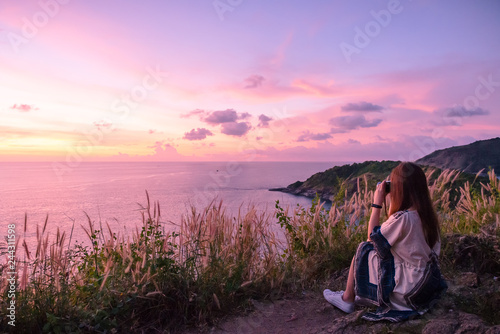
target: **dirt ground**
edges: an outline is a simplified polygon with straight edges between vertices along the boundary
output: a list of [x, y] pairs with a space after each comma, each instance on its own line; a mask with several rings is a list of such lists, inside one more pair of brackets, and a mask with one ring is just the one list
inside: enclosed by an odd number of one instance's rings
[[199, 329], [197, 333], [271, 333], [275, 334], [284, 333], [318, 333], [318, 330], [325, 330], [334, 318], [339, 317], [343, 317], [344, 313], [336, 309], [324, 300], [321, 293], [304, 292], [302, 296], [295, 296], [277, 301], [273, 302], [264, 302], [252, 301], [255, 311], [248, 315], [232, 317], [224, 320], [218, 325], [211, 328]]
[[[188, 330], [185, 334], [220, 334], [235, 333], [239, 334], [254, 333], [270, 334], [291, 333], [319, 334], [328, 333], [424, 333], [428, 334], [471, 333], [500, 334], [500, 325], [493, 326], [487, 323], [478, 316], [460, 311], [451, 295], [458, 293], [463, 294], [467, 291], [478, 290], [472, 287], [475, 281], [475, 275], [469, 274], [460, 275], [449, 281], [449, 293], [430, 311], [423, 316], [402, 323], [376, 322], [364, 321], [361, 317], [368, 307], [356, 306], [355, 312], [351, 314], [346, 314], [334, 307], [324, 300], [321, 290], [303, 292], [298, 295], [294, 295], [272, 302], [266, 302], [252, 301], [255, 310], [249, 314], [237, 316], [228, 316], [214, 326]], [[337, 290], [342, 288], [346, 272], [333, 279], [325, 287]], [[490, 289], [497, 290], [500, 286], [498, 280], [490, 277], [483, 283]]]

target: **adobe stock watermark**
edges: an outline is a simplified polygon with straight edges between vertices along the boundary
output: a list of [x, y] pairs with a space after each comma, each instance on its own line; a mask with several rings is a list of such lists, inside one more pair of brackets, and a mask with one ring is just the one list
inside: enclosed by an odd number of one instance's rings
[[340, 43], [339, 46], [344, 57], [347, 63], [351, 64], [353, 54], [358, 54], [372, 42], [372, 40], [379, 36], [384, 28], [387, 28], [392, 21], [393, 16], [400, 14], [404, 9], [399, 0], [389, 0], [386, 9], [382, 9], [378, 11], [372, 10], [369, 12], [373, 19], [369, 21], [361, 28], [357, 25], [354, 29], [355, 34], [354, 35], [352, 44], [345, 42]]
[[[195, 195], [193, 198], [193, 204], [197, 208], [201, 208], [205, 207], [214, 200], [222, 189], [230, 184], [231, 179], [239, 175], [243, 170], [241, 162], [233, 160], [226, 163], [224, 170], [212, 171], [208, 174], [211, 180], [202, 189], [194, 188]], [[289, 117], [286, 107], [281, 110], [275, 109], [271, 112], [271, 116], [274, 120], [269, 127], [265, 127], [259, 128], [254, 135], [260, 139], [252, 142], [248, 138], [239, 145], [238, 149], [238, 153], [247, 155], [245, 162], [255, 161], [257, 157], [258, 151], [266, 148], [266, 142], [272, 141], [277, 134], [286, 131], [286, 118]]]
[[7, 38], [12, 48], [16, 54], [19, 53], [21, 47], [29, 42], [38, 35], [40, 29], [42, 29], [48, 25], [51, 19], [58, 15], [62, 6], [68, 4], [71, 0], [41, 0], [37, 3], [40, 9], [37, 11], [30, 17], [25, 16], [21, 18], [22, 24], [20, 34], [13, 32], [7, 32]]
[[[484, 101], [490, 98], [497, 91], [500, 86], [500, 81], [494, 81], [493, 75], [489, 74], [486, 78], [482, 76], [478, 77], [478, 83], [474, 89], [474, 93], [465, 97], [461, 105], [449, 109], [441, 115], [441, 120], [443, 125], [449, 125], [462, 126], [465, 118], [470, 116], [471, 111], [479, 111], [480, 101]], [[410, 161], [414, 161], [435, 151], [438, 147], [438, 145], [444, 142], [446, 133], [442, 126], [434, 128], [430, 138], [428, 138], [421, 140], [417, 139], [413, 141], [417, 148], [411, 151], [407, 160], [402, 156], [399, 157], [400, 160]]]
[[136, 85], [128, 92], [121, 95], [120, 98], [113, 101], [110, 106], [110, 110], [114, 113], [112, 118], [106, 118], [102, 120], [103, 126], [93, 126], [89, 131], [75, 130], [77, 133], [81, 134], [82, 138], [71, 146], [67, 148], [67, 152], [64, 162], [52, 162], [52, 168], [61, 182], [64, 175], [80, 165], [83, 161], [84, 157], [89, 155], [93, 152], [95, 147], [101, 144], [104, 140], [106, 135], [110, 134], [120, 124], [129, 117], [131, 112], [136, 109], [141, 103], [145, 101], [151, 92], [158, 88], [168, 74], [167, 72], [162, 72], [158, 64], [155, 68], [147, 67], [146, 72], [141, 83]]
[[8, 224], [7, 227], [7, 256], [8, 260], [7, 267], [6, 278], [8, 283], [7, 298], [7, 310], [6, 314], [9, 319], [8, 325], [15, 326], [16, 316], [16, 290], [17, 284], [16, 280], [17, 275], [16, 266], [16, 239], [15, 224]]
[[225, 16], [227, 12], [232, 12], [237, 7], [241, 5], [244, 1], [245, 0], [213, 0], [212, 4], [221, 21], [225, 21]]

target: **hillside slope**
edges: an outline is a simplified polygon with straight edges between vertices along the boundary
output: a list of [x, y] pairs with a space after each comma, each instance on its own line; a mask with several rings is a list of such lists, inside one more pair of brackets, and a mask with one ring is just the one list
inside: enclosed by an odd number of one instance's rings
[[[364, 161], [366, 162], [333, 167], [325, 171], [314, 174], [305, 181], [298, 181], [282, 188], [268, 189], [272, 191], [277, 191], [313, 198], [318, 194], [322, 200], [333, 201], [338, 194], [342, 195], [346, 190], [348, 195], [353, 193], [357, 188], [359, 178], [367, 182], [369, 188], [373, 189], [376, 183], [385, 179], [400, 161]], [[435, 179], [443, 170], [450, 169], [464, 171], [456, 181], [454, 188], [463, 185], [467, 180], [479, 189], [479, 182], [474, 182], [476, 173], [485, 168], [485, 170], [481, 177], [475, 181], [487, 183], [486, 172], [491, 168], [500, 172], [500, 137], [487, 140], [477, 141], [468, 145], [458, 146], [436, 151], [416, 161], [426, 171], [430, 168], [437, 168], [437, 172], [432, 175]]]
[[500, 170], [500, 137], [487, 140], [477, 141], [468, 145], [458, 146], [436, 151], [416, 161], [419, 164], [433, 166], [443, 169], [455, 169], [474, 174], [483, 169], [487, 170], [490, 167], [498, 171]]
[[291, 184], [284, 188], [278, 188], [268, 189], [271, 191], [279, 191], [296, 195], [313, 198], [318, 194], [322, 199], [331, 201], [333, 198], [341, 189], [351, 194], [357, 187], [357, 178], [366, 177], [369, 186], [373, 186], [378, 182], [385, 179], [390, 173], [392, 169], [398, 165], [399, 161], [364, 161], [366, 162], [333, 167], [323, 172], [316, 173], [303, 182], [299, 181]]

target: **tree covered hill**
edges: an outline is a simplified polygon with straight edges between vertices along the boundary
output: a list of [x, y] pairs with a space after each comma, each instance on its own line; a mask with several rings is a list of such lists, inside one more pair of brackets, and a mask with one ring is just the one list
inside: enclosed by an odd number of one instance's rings
[[500, 137], [491, 139], [478, 141], [467, 145], [451, 147], [446, 149], [438, 150], [416, 161], [419, 164], [433, 166], [443, 169], [455, 169], [474, 174], [483, 169], [487, 172], [490, 167], [500, 172]]
[[[376, 184], [388, 177], [393, 168], [398, 165], [400, 161], [364, 161], [366, 162], [333, 167], [323, 172], [316, 173], [304, 181], [298, 181], [282, 188], [274, 188], [269, 191], [278, 191], [313, 198], [318, 194], [322, 200], [334, 201], [337, 196], [343, 197], [346, 190], [348, 196], [356, 190], [360, 181], [367, 182], [369, 188], [373, 190]], [[489, 168], [500, 171], [500, 137], [488, 140], [478, 141], [469, 145], [454, 147], [434, 152], [415, 162], [422, 166], [425, 172], [432, 168], [436, 170], [432, 175], [432, 179], [436, 178], [446, 169], [458, 170], [463, 172], [457, 179], [453, 186], [454, 190], [468, 181], [473, 184], [472, 188], [481, 191], [479, 182], [488, 183], [488, 179], [484, 176]], [[476, 178], [475, 174], [484, 168], [483, 176]]]
[[347, 189], [349, 193], [353, 193], [357, 185], [357, 178], [366, 176], [370, 186], [384, 179], [389, 175], [391, 170], [400, 163], [397, 161], [367, 161], [365, 162], [333, 167], [323, 172], [316, 173], [303, 182], [298, 181], [289, 185], [285, 188], [279, 188], [269, 189], [272, 191], [279, 191], [312, 198], [317, 194], [324, 200], [331, 200], [341, 190]]

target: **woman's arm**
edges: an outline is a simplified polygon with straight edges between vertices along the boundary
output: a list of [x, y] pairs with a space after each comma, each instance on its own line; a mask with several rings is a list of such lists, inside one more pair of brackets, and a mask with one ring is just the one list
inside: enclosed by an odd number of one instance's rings
[[[380, 222], [381, 208], [378, 208], [372, 207], [371, 215], [369, 221], [367, 235], [368, 233], [368, 239], [370, 242], [370, 235], [375, 227], [380, 225]], [[381, 206], [384, 201], [386, 195], [385, 190], [385, 186], [386, 182], [384, 181], [377, 185], [374, 195], [373, 200], [373, 204], [375, 204]]]

